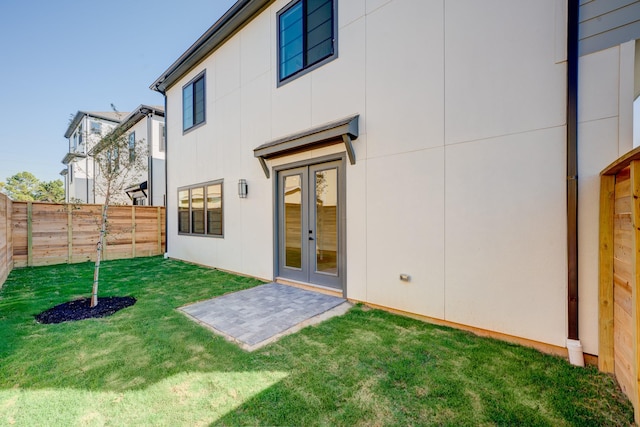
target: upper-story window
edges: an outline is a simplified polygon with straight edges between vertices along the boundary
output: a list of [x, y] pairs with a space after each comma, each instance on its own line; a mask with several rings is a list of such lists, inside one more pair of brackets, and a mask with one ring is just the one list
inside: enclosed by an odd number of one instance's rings
[[78, 134], [78, 143], [79, 145], [83, 144], [83, 135], [84, 129], [83, 131], [83, 126], [84, 125], [80, 124]]
[[90, 132], [93, 134], [101, 134], [102, 130], [102, 123], [95, 121], [91, 121], [90, 124]]
[[162, 124], [160, 124], [159, 133], [160, 138], [159, 145], [159, 149], [160, 153], [165, 151], [166, 143], [166, 135], [165, 126]]
[[203, 72], [185, 86], [183, 88], [183, 132], [190, 129], [205, 122], [205, 73]]
[[129, 161], [132, 162], [135, 160], [135, 147], [136, 143], [135, 138], [135, 132], [131, 132], [129, 135], [128, 140], [129, 157]]
[[309, 70], [328, 62], [337, 56], [337, 50], [335, 44], [335, 0], [295, 0], [278, 13], [279, 55], [279, 82], [284, 82], [306, 70]]

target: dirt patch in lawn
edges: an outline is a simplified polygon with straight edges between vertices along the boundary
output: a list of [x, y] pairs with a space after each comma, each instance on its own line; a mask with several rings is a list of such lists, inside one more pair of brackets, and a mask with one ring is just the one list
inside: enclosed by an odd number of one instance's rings
[[128, 296], [126, 297], [108, 297], [98, 298], [98, 303], [96, 307], [90, 308], [90, 298], [85, 298], [67, 302], [56, 306], [40, 313], [35, 316], [36, 321], [43, 324], [51, 324], [60, 323], [68, 321], [74, 321], [92, 318], [98, 318], [110, 316], [120, 310], [135, 304], [136, 300], [135, 298]]

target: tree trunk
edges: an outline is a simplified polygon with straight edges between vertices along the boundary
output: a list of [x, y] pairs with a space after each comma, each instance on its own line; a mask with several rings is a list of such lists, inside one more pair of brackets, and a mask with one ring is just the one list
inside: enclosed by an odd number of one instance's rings
[[95, 265], [94, 270], [94, 276], [92, 294], [90, 307], [92, 308], [98, 305], [98, 295], [99, 275], [100, 263], [102, 255], [102, 251], [105, 238], [106, 234], [107, 216], [108, 204], [104, 204], [102, 211], [102, 220], [101, 227], [98, 244], [97, 245], [97, 253]]

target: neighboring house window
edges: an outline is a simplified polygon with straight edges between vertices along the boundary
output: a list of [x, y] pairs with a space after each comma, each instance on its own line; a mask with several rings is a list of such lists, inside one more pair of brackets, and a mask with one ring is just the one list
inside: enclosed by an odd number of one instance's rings
[[83, 127], [81, 123], [79, 128], [78, 135], [78, 143], [79, 145], [83, 144]]
[[72, 140], [72, 149], [75, 151], [77, 149], [78, 141], [78, 134], [76, 131], [73, 135]]
[[335, 11], [334, 0], [295, 0], [278, 13], [279, 75], [279, 82], [282, 82], [302, 72], [329, 61], [336, 57], [335, 39], [335, 25], [334, 21]]
[[129, 135], [128, 147], [129, 149], [129, 161], [132, 162], [135, 160], [135, 132], [131, 132]]
[[160, 124], [159, 135], [160, 133], [159, 150], [160, 152], [164, 152], [166, 148], [166, 135], [165, 126], [162, 124]]
[[91, 121], [90, 124], [90, 130], [92, 134], [101, 134], [102, 130], [102, 123], [94, 121]]
[[223, 184], [221, 180], [209, 183], [183, 188], [178, 190], [178, 230], [179, 234], [187, 234], [223, 237]]
[[107, 173], [116, 172], [119, 170], [119, 154], [118, 149], [119, 148], [115, 147], [111, 149], [108, 149], [106, 153], [107, 159]]
[[72, 183], [73, 181], [73, 164], [69, 164], [69, 182]]
[[202, 73], [183, 88], [183, 132], [205, 122], [205, 74]]

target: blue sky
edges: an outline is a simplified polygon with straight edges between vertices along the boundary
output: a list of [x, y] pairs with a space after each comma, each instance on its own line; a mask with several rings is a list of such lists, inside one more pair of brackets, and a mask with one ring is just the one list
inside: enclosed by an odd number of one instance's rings
[[233, 4], [235, 0], [157, 0], [150, 2], [135, 0], [86, 1], [72, 0], [0, 0], [0, 182], [20, 171], [28, 171], [45, 181], [61, 178], [59, 173], [63, 168], [61, 161], [68, 149], [68, 142], [64, 137], [70, 116], [79, 111], [110, 111], [111, 102], [121, 111], [129, 111], [140, 104], [163, 105], [163, 97], [148, 87]]

